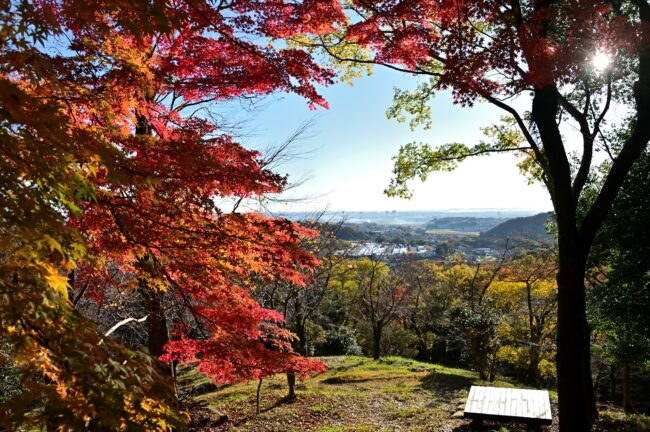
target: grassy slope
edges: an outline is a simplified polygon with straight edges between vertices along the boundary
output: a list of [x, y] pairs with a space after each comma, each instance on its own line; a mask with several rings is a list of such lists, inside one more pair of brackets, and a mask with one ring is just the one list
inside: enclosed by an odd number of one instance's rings
[[[287, 392], [285, 376], [278, 376], [264, 381], [262, 389], [261, 415], [255, 415], [255, 398], [257, 383], [252, 383], [224, 387], [217, 390], [194, 396], [195, 401], [203, 401], [228, 415], [230, 421], [216, 429], [203, 426], [199, 430], [268, 431], [316, 431], [320, 432], [351, 431], [363, 432], [380, 431], [469, 431], [466, 420], [451, 417], [461, 409], [471, 384], [480, 384], [507, 387], [515, 387], [512, 383], [500, 380], [490, 383], [480, 381], [475, 373], [466, 370], [422, 363], [397, 357], [387, 357], [375, 362], [367, 357], [345, 357], [329, 357], [321, 359], [328, 365], [329, 371], [297, 385], [298, 398], [290, 402], [282, 401]], [[187, 388], [195, 388], [205, 380], [187, 373], [181, 380]], [[526, 430], [512, 425], [500, 431]], [[485, 429], [499, 431], [499, 427], [490, 427]], [[556, 394], [551, 391], [551, 399], [556, 399]], [[645, 422], [648, 418], [642, 417], [639, 421]]]

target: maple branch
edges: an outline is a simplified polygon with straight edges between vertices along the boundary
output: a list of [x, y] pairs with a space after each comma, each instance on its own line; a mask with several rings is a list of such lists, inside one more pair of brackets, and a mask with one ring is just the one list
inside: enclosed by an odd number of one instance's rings
[[[198, 329], [201, 336], [207, 339], [207, 335], [203, 329], [201, 322], [198, 317], [199, 314], [194, 308], [189, 301], [187, 296], [179, 284], [170, 276], [166, 270], [161, 271], [166, 280], [167, 279], [170, 284], [176, 288], [181, 295], [184, 305], [187, 307], [195, 321]], [[207, 321], [207, 317], [203, 316]]]
[[608, 73], [607, 88], [606, 101], [602, 111], [598, 117], [594, 124], [594, 129], [592, 135], [592, 139], [595, 139], [596, 134], [600, 132], [600, 125], [609, 109], [612, 97], [612, 76], [611, 71]]
[[89, 283], [85, 283], [81, 290], [80, 291], [75, 297], [72, 302], [73, 306], [76, 306], [81, 299], [83, 295], [89, 286]]
[[615, 157], [612, 152], [609, 144], [608, 140], [603, 133], [599, 129], [598, 134], [599, 134], [602, 141], [602, 144], [611, 161], [615, 161]]
[[263, 151], [264, 156], [259, 165], [263, 169], [271, 169], [276, 168], [281, 165], [285, 161], [300, 157], [304, 154], [308, 154], [308, 151], [301, 153], [290, 153], [288, 150], [294, 146], [300, 140], [308, 139], [312, 136], [307, 133], [314, 127], [316, 117], [313, 117], [305, 121], [301, 122], [299, 126], [279, 145], [272, 145]]
[[330, 51], [326, 44], [319, 44], [315, 46], [319, 46], [322, 48], [332, 57], [341, 62], [368, 64], [376, 65], [385, 67], [396, 71], [401, 72], [418, 75], [438, 76], [439, 78], [442, 74], [434, 72], [419, 68], [413, 69], [404, 68], [387, 63], [378, 61], [371, 59], [359, 59], [342, 57]]
[[493, 148], [478, 150], [471, 152], [458, 156], [449, 157], [441, 158], [436, 158], [436, 160], [441, 161], [453, 161], [457, 160], [461, 161], [468, 157], [479, 156], [484, 154], [499, 153], [504, 153], [509, 152], [520, 151], [533, 150], [533, 147], [514, 147], [510, 148]]
[[[187, 101], [180, 104], [177, 107], [173, 109], [174, 111], [179, 112], [186, 108], [188, 108], [194, 106], [206, 104], [212, 102], [216, 101], [216, 97], [211, 97], [203, 99], [202, 99], [195, 101]], [[191, 117], [193, 116], [188, 116]]]
[[[139, 216], [153, 223], [169, 229], [190, 234], [201, 234], [207, 236], [221, 235], [229, 239], [238, 240], [247, 243], [252, 243], [252, 240], [241, 235], [237, 235], [226, 232], [222, 230], [215, 229], [211, 230], [200, 230], [187, 228], [176, 225], [172, 225], [162, 222], [160, 218], [149, 217], [147, 214], [139, 213]], [[136, 244], [149, 248], [150, 244], [138, 240], [129, 232], [125, 228], [121, 222], [117, 213], [115, 212], [114, 207], [126, 207], [128, 210], [133, 208], [127, 204], [120, 204], [112, 202], [108, 200], [98, 199], [99, 202], [105, 203], [109, 208], [112, 216], [119, 230], [127, 240]], [[195, 243], [189, 244], [184, 243], [181, 245], [177, 244], [166, 246], [159, 245], [155, 248], [159, 250], [168, 249], [197, 249], [203, 247]]]
[[511, 106], [503, 102], [497, 98], [487, 93], [483, 92], [479, 94], [489, 102], [504, 110], [512, 115], [534, 153], [535, 157], [542, 166], [545, 167], [545, 161], [539, 147], [536, 142], [531, 133], [518, 112], [518, 111]]
[[[267, 60], [261, 53], [247, 45], [241, 42], [227, 33], [220, 29], [213, 20], [208, 17], [204, 12], [197, 7], [189, 0], [185, 0], [188, 5], [204, 19], [207, 23], [213, 27], [215, 31], [235, 45], [244, 50], [262, 59]], [[280, 77], [282, 75], [277, 64], [273, 61], [271, 65], [276, 71]]]
[[578, 123], [580, 127], [580, 131], [583, 138], [583, 152], [579, 168], [574, 179], [572, 186], [572, 192], [576, 204], [588, 178], [593, 156], [593, 135], [590, 130], [587, 118], [585, 114], [581, 112], [572, 104], [558, 91], [558, 99], [561, 105]]
[[[146, 315], [142, 318], [138, 319], [131, 317], [130, 317], [118, 322], [105, 333], [104, 336], [107, 337], [119, 328], [131, 322], [136, 322], [141, 323], [145, 321], [148, 317], [148, 315]], [[98, 345], [102, 345], [104, 341], [103, 337], [99, 342]]]

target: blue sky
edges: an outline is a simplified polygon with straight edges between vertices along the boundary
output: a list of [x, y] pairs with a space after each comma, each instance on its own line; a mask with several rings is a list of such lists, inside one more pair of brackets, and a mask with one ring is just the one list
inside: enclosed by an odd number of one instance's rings
[[267, 98], [254, 112], [238, 112], [239, 119], [245, 121], [243, 142], [249, 147], [264, 148], [289, 136], [304, 121], [315, 119], [309, 134], [294, 147], [292, 151], [305, 154], [284, 164], [278, 170], [288, 173], [293, 180], [309, 177], [305, 183], [285, 195], [290, 198], [306, 198], [304, 202], [273, 204], [272, 209], [276, 211], [316, 211], [321, 209], [354, 211], [367, 210], [432, 210], [474, 208], [506, 208], [547, 210], [552, 207], [546, 191], [541, 184], [528, 185], [515, 166], [516, 158], [507, 154], [466, 160], [455, 172], [433, 173], [425, 183], [414, 182], [414, 197], [410, 200], [386, 197], [382, 192], [391, 179], [392, 159], [401, 145], [411, 141], [421, 141], [438, 144], [455, 141], [472, 144], [483, 138], [479, 128], [497, 122], [502, 113], [488, 104], [478, 104], [472, 108], [463, 108], [454, 104], [449, 93], [439, 93], [432, 102], [433, 126], [431, 130], [410, 131], [409, 125], [386, 119], [385, 111], [390, 106], [394, 87], [413, 88], [417, 83], [413, 77], [384, 69], [375, 69], [373, 76], [356, 80], [353, 86], [338, 84], [322, 90], [330, 105], [330, 110], [310, 111], [305, 101], [295, 95], [280, 95]]

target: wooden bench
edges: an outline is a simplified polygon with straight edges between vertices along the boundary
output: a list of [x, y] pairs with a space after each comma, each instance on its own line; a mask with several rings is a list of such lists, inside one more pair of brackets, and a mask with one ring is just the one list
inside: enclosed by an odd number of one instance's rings
[[493, 387], [471, 386], [464, 411], [464, 417], [479, 421], [486, 420], [526, 422], [530, 427], [538, 427], [542, 425], [548, 425], [552, 423], [552, 417], [550, 401], [548, 391], [544, 390], [534, 390]]

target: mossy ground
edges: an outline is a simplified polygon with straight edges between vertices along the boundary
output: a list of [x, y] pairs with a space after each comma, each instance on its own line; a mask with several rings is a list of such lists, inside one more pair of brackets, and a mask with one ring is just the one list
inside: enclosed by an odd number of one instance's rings
[[[297, 398], [288, 402], [285, 398], [287, 391], [286, 378], [283, 374], [263, 381], [261, 396], [261, 414], [256, 414], [256, 382], [215, 388], [207, 387], [205, 379], [187, 371], [180, 379], [185, 391], [202, 385], [207, 391], [193, 397], [193, 401], [206, 404], [228, 415], [228, 421], [220, 425], [203, 424], [195, 430], [207, 431], [211, 430], [289, 432], [339, 432], [412, 431], [461, 432], [473, 430], [468, 421], [453, 415], [461, 411], [471, 384], [516, 387], [513, 383], [504, 380], [488, 383], [479, 379], [476, 373], [467, 370], [423, 363], [398, 357], [387, 357], [376, 361], [363, 357], [347, 356], [321, 358], [328, 365], [328, 371], [297, 385]], [[646, 416], [627, 417], [615, 412], [605, 414], [611, 428], [598, 430], [619, 430], [650, 431], [650, 420]], [[487, 424], [479, 430], [505, 432], [526, 431], [525, 425], [508, 425]], [[555, 425], [544, 429], [550, 431], [557, 429]], [[557, 398], [555, 392], [551, 392], [552, 401]], [[636, 428], [626, 429], [628, 423]]]

